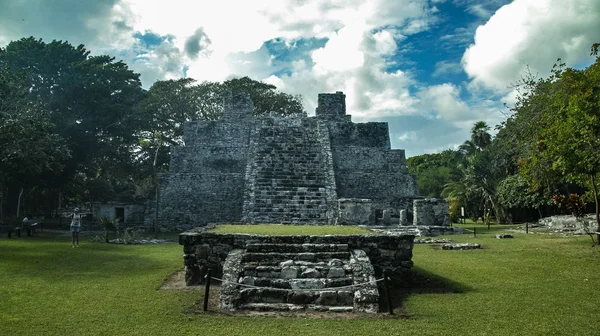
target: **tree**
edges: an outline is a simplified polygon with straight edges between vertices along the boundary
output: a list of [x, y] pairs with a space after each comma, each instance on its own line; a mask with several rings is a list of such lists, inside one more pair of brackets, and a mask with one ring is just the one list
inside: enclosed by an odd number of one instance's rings
[[530, 150], [530, 155], [523, 163], [524, 173], [535, 181], [539, 176], [529, 173], [539, 170], [551, 170], [559, 174], [565, 181], [587, 186], [590, 197], [594, 199], [596, 206], [596, 222], [600, 233], [600, 220], [598, 194], [596, 180], [600, 171], [600, 116], [600, 58], [597, 57], [595, 63], [583, 70], [555, 68], [551, 77], [538, 83], [536, 87], [537, 91], [526, 99], [527, 107], [535, 103], [537, 110], [537, 122], [526, 126], [536, 136], [522, 141]]
[[425, 154], [413, 157], [407, 159], [407, 165], [408, 171], [416, 176], [419, 191], [422, 196], [435, 197], [440, 197], [443, 189], [445, 185], [457, 180], [460, 176], [458, 168], [461, 158], [458, 152], [450, 150], [446, 150], [441, 153], [429, 154]]
[[0, 144], [0, 191], [4, 192], [6, 184], [16, 185], [20, 190], [17, 205], [16, 215], [20, 217], [21, 203], [21, 198], [24, 188], [31, 187], [45, 174], [56, 176], [61, 172], [65, 161], [70, 157], [70, 153], [62, 138], [55, 133], [55, 126], [50, 121], [48, 113], [40, 102], [35, 99], [23, 81], [9, 72], [3, 66], [0, 70]]
[[491, 144], [491, 136], [489, 132], [490, 128], [484, 121], [480, 121], [475, 123], [471, 131], [471, 142], [477, 149], [482, 150]]
[[498, 201], [500, 204], [509, 208], [530, 208], [537, 209], [541, 216], [540, 207], [550, 204], [549, 199], [545, 197], [537, 191], [533, 190], [527, 179], [518, 175], [510, 175], [500, 182], [497, 189]]
[[248, 77], [242, 77], [229, 80], [223, 82], [223, 88], [239, 92], [245, 92], [249, 94], [254, 104], [254, 111], [255, 115], [264, 115], [273, 112], [283, 116], [296, 115], [306, 115], [302, 103], [302, 97], [299, 95], [292, 95], [277, 91], [276, 86], [262, 82], [253, 80]]
[[133, 135], [136, 125], [132, 116], [133, 108], [142, 95], [142, 91], [139, 75], [128, 69], [126, 64], [108, 56], [90, 56], [90, 52], [82, 45], [74, 47], [67, 42], [55, 41], [48, 43], [30, 37], [9, 43], [6, 48], [0, 50], [0, 64], [12, 73], [20, 76], [31, 95], [43, 104], [51, 122], [56, 125], [56, 133], [65, 140], [72, 157], [65, 163], [62, 178], [55, 179], [55, 185], [63, 185], [73, 180], [77, 174], [83, 174], [90, 180], [127, 165], [130, 161], [129, 150], [137, 140]]

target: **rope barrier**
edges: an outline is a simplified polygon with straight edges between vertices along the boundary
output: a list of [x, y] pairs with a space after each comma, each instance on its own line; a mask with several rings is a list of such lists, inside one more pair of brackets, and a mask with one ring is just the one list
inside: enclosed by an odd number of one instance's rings
[[[384, 280], [384, 278], [381, 278], [374, 281], [369, 281], [364, 283], [345, 286], [337, 287], [333, 287], [317, 289], [301, 289], [301, 291], [309, 291], [314, 292], [327, 291], [344, 289], [349, 288], [359, 287], [371, 284], [376, 284]], [[268, 287], [264, 287], [251, 285], [240, 283], [230, 281], [214, 277], [209, 277], [213, 280], [219, 281], [223, 284], [232, 284], [243, 287], [258, 289], [272, 289], [281, 290], [285, 288]]]

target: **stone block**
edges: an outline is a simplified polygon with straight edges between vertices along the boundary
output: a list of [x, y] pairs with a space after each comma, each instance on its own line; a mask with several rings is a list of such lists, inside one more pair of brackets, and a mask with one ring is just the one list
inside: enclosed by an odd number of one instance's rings
[[298, 278], [298, 267], [294, 266], [286, 266], [281, 269], [281, 277], [285, 279], [289, 279]]
[[343, 268], [339, 267], [331, 267], [328, 272], [327, 274], [327, 278], [337, 278], [344, 277], [345, 275], [345, 271]]
[[372, 201], [369, 199], [351, 199], [343, 198], [338, 200], [338, 219], [337, 223], [341, 225], [371, 225], [372, 224]]
[[387, 209], [384, 209], [382, 213], [382, 224], [386, 226], [392, 225], [391, 224], [391, 211]]

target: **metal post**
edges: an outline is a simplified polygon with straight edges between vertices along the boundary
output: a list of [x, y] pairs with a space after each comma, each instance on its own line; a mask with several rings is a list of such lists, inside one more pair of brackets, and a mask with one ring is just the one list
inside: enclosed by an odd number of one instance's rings
[[526, 222], [526, 234], [528, 234], [529, 229], [528, 222]]
[[394, 315], [392, 303], [391, 298], [390, 288], [389, 279], [390, 281], [389, 275], [389, 271], [385, 270], [383, 274], [383, 281], [386, 294], [387, 303], [389, 312], [390, 315]]
[[210, 290], [211, 276], [211, 269], [208, 269], [206, 276], [205, 291], [204, 300], [203, 311], [207, 311], [208, 309], [209, 294]]

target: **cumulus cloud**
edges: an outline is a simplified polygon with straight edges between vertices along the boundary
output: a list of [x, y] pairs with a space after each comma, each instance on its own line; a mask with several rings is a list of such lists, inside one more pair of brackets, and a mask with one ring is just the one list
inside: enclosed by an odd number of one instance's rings
[[133, 27], [128, 24], [128, 18], [131, 14], [127, 7], [121, 6], [118, 0], [76, 1], [61, 0], [51, 1], [22, 0], [20, 1], [4, 1], [0, 13], [0, 45], [6, 45], [12, 40], [20, 39], [21, 37], [34, 36], [49, 41], [54, 39], [61, 40], [66, 40], [75, 45], [83, 44], [96, 54], [116, 49], [119, 45], [130, 45], [134, 42], [131, 36]]
[[204, 56], [208, 56], [210, 53], [209, 46], [210, 48], [211, 41], [207, 34], [206, 34], [202, 28], [198, 28], [185, 42], [184, 50], [188, 57], [194, 59], [200, 55]]
[[[389, 121], [393, 147], [412, 147], [408, 153], [444, 148], [463, 142], [474, 120], [491, 117], [495, 102], [476, 102], [464, 99], [464, 90], [458, 84], [446, 83], [428, 87], [416, 80], [410, 65], [399, 58], [402, 51], [412, 47], [406, 41], [410, 36], [430, 29], [439, 23], [439, 10], [434, 6], [445, 0], [275, 0], [255, 1], [223, 0], [209, 4], [203, 1], [171, 0], [167, 2], [139, 0], [101, 0], [93, 2], [76, 2], [58, 0], [24, 18], [27, 24], [18, 23], [18, 17], [34, 5], [34, 0], [24, 0], [9, 4], [11, 10], [0, 12], [0, 44], [25, 35], [34, 35], [48, 39], [68, 39], [74, 44], [83, 43], [96, 53], [108, 53], [125, 59], [133, 70], [141, 73], [143, 85], [147, 88], [157, 80], [177, 78], [187, 75], [198, 80], [220, 81], [236, 76], [246, 76], [271, 83], [287, 93], [302, 94], [308, 114], [314, 113], [318, 93], [344, 91], [347, 96], [347, 109], [356, 121]], [[456, 44], [459, 36], [466, 45], [472, 42], [474, 29], [458, 27], [443, 43]], [[444, 61], [436, 64], [434, 76], [441, 76], [458, 72], [456, 63]], [[475, 14], [494, 13], [489, 7], [477, 8], [475, 0], [459, 0]], [[463, 66], [474, 63], [463, 58]]]
[[542, 76], [547, 76], [553, 64], [559, 57], [572, 67], [591, 61], [588, 53], [591, 44], [600, 40], [600, 2], [596, 0], [541, 0], [537, 1], [515, 0], [513, 3], [503, 6], [483, 25], [477, 28], [474, 42], [463, 55], [462, 64], [467, 74], [472, 78], [474, 85], [499, 91], [508, 91], [507, 87], [518, 79], [529, 65], [533, 73], [538, 73]]

